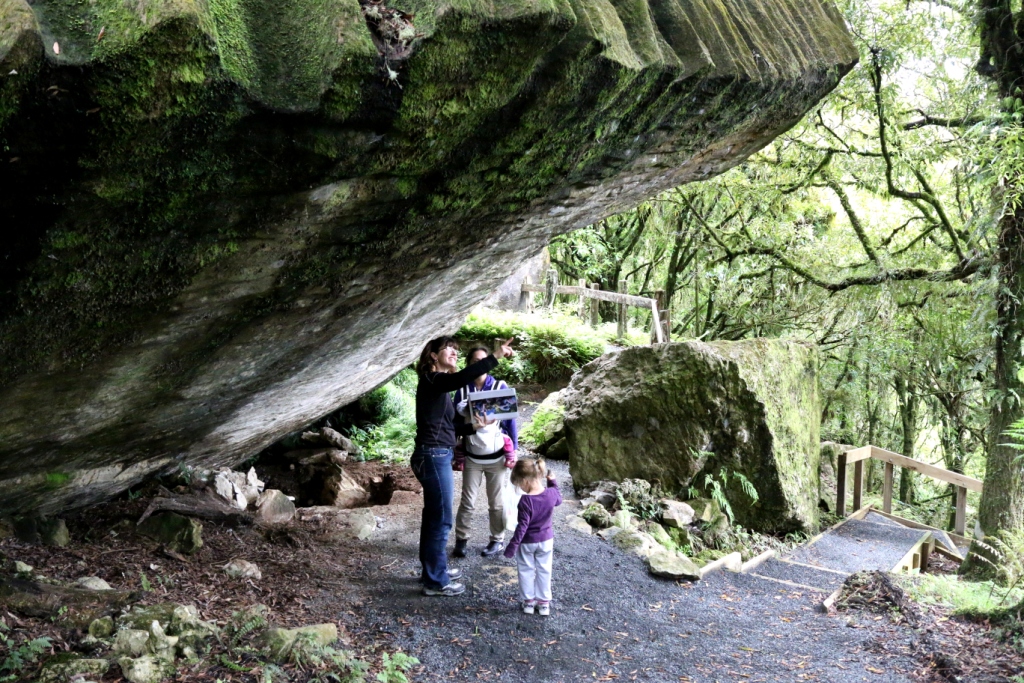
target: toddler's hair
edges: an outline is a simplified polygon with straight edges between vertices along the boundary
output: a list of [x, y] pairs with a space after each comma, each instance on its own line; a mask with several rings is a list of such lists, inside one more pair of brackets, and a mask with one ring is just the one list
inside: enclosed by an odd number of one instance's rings
[[511, 483], [521, 489], [525, 490], [529, 488], [529, 483], [535, 481], [542, 483], [548, 474], [543, 460], [539, 458], [521, 458], [516, 463], [512, 471], [510, 478]]

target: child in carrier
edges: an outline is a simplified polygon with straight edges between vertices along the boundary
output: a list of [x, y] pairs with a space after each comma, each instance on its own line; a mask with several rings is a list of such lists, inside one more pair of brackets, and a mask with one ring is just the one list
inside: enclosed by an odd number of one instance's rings
[[550, 615], [551, 591], [551, 579], [553, 559], [553, 509], [563, 502], [554, 474], [548, 472], [542, 460], [529, 458], [523, 458], [516, 463], [511, 474], [511, 482], [523, 491], [518, 506], [518, 525], [503, 555], [508, 558], [516, 557], [519, 582], [524, 614], [532, 614], [536, 611], [543, 616]]

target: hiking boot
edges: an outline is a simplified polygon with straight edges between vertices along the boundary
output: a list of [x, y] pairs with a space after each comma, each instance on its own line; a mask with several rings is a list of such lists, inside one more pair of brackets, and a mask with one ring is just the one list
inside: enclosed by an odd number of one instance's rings
[[457, 582], [452, 582], [447, 585], [439, 589], [433, 589], [424, 587], [423, 591], [423, 595], [428, 596], [443, 596], [447, 597], [459, 595], [465, 591], [465, 585]]
[[492, 557], [502, 552], [505, 547], [504, 543], [500, 541], [493, 541], [493, 539], [481, 553], [482, 557]]
[[523, 605], [523, 613], [531, 615], [534, 614], [535, 608], [534, 604], [528, 603]]
[[541, 616], [550, 616], [550, 606], [546, 604], [541, 604], [543, 605], [538, 605], [537, 609], [537, 613]]
[[463, 558], [467, 556], [466, 550], [468, 543], [468, 539], [456, 539], [455, 545], [452, 553], [452, 557]]

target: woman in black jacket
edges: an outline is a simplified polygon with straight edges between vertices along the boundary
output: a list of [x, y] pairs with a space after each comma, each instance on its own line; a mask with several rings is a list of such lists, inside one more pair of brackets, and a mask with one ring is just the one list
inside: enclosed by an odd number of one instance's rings
[[457, 342], [450, 337], [440, 337], [429, 342], [423, 349], [417, 367], [419, 378], [416, 394], [416, 430], [415, 447], [410, 463], [417, 478], [423, 486], [424, 504], [422, 515], [420, 539], [420, 557], [425, 595], [453, 596], [465, 591], [464, 585], [456, 581], [462, 572], [448, 570], [446, 551], [448, 535], [453, 525], [453, 475], [451, 463], [457, 435], [471, 434], [478, 425], [460, 425], [458, 433], [454, 424], [455, 409], [450, 394], [498, 365], [498, 359], [512, 355], [511, 339], [503, 342], [495, 353], [456, 372]]

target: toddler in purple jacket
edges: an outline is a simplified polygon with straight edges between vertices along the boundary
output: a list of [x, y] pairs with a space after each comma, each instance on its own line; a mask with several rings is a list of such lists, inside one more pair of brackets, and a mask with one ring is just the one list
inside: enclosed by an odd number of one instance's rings
[[548, 473], [542, 460], [525, 457], [516, 463], [511, 474], [511, 482], [525, 492], [518, 503], [518, 521], [516, 529], [504, 553], [507, 558], [515, 557], [517, 563], [519, 583], [524, 613], [533, 614], [535, 610], [542, 616], [550, 615], [551, 589], [551, 578], [553, 559], [553, 518], [554, 508], [562, 503], [562, 498], [553, 473]]

